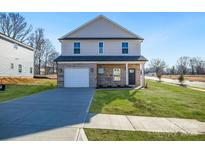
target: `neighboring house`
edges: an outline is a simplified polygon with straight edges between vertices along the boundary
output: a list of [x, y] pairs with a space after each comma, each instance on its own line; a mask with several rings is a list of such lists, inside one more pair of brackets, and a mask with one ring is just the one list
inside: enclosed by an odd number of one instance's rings
[[65, 35], [59, 39], [61, 43], [62, 52], [60, 56], [55, 60], [58, 65], [58, 83], [59, 87], [111, 87], [134, 86], [144, 86], [144, 65], [147, 60], [141, 55], [141, 43], [143, 42], [143, 38], [131, 32], [107, 18], [101, 15], [92, 20], [73, 31]]
[[34, 57], [34, 49], [31, 47], [27, 45], [9, 37], [1, 33], [0, 34], [0, 77], [33, 77], [33, 73]]

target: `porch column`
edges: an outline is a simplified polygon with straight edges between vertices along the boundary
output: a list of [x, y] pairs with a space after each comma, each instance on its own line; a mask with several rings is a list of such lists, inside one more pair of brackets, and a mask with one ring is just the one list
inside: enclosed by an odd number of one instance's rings
[[145, 79], [144, 74], [144, 64], [140, 64], [141, 74], [141, 86], [144, 87], [145, 83], [144, 77]]
[[128, 82], [128, 63], [126, 63], [126, 85], [130, 84]]

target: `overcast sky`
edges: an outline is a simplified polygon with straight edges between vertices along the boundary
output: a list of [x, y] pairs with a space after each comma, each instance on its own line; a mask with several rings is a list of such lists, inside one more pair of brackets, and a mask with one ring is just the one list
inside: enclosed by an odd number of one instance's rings
[[160, 58], [165, 60], [169, 66], [174, 65], [177, 59], [181, 56], [197, 56], [205, 58], [205, 13], [21, 13], [26, 19], [28, 23], [32, 24], [34, 28], [40, 27], [45, 29], [46, 36], [52, 41], [58, 51], [60, 52], [60, 44], [57, 39], [63, 35], [76, 28], [82, 24], [92, 19], [101, 14], [106, 16], [112, 20], [118, 23], [129, 30], [143, 37], [144, 41], [142, 45], [142, 55], [149, 59], [156, 58]]

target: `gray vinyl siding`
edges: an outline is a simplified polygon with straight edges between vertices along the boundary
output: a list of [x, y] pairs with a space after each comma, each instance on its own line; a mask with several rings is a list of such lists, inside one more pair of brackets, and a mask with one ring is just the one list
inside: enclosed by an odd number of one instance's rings
[[[76, 55], [74, 54], [73, 54], [74, 46], [74, 42], [80, 42], [80, 55], [122, 55], [122, 42], [128, 42], [128, 54], [126, 55], [141, 55], [141, 44], [140, 40], [115, 40], [111, 39], [113, 40], [63, 40], [61, 44], [61, 49], [63, 57], [64, 56], [71, 55]], [[99, 45], [98, 47], [99, 42], [104, 42], [104, 52], [103, 54], [99, 54], [99, 50], [98, 52], [99, 47]]]
[[70, 34], [69, 37], [101, 37], [99, 38], [108, 37], [135, 37], [134, 35], [130, 33], [126, 30], [121, 28], [118, 26], [117, 26], [110, 21], [102, 17], [101, 17], [91, 22], [82, 28], [80, 28], [76, 31]]
[[[67, 39], [63, 39], [59, 42], [61, 42], [61, 50], [62, 56], [75, 55], [74, 53], [73, 55], [74, 42], [80, 42], [80, 54], [76, 54], [79, 55], [111, 55], [123, 55], [122, 52], [122, 42], [128, 42], [128, 50], [129, 50], [127, 55], [132, 55], [137, 56], [141, 55], [141, 45], [142, 40], [136, 38], [137, 35], [136, 35], [117, 24], [102, 16], [100, 16], [94, 20], [90, 22], [63, 36], [63, 38], [69, 38], [66, 40]], [[99, 42], [103, 42], [104, 44], [104, 52], [103, 54], [99, 54], [99, 50], [98, 52], [99, 46]], [[74, 38], [79, 38], [79, 40], [74, 40]], [[80, 39], [82, 38], [88, 38], [86, 39]], [[94, 39], [88, 39], [90, 38], [96, 38]], [[68, 40], [71, 39], [72, 37], [72, 40]], [[126, 39], [121, 39], [124, 38]]]

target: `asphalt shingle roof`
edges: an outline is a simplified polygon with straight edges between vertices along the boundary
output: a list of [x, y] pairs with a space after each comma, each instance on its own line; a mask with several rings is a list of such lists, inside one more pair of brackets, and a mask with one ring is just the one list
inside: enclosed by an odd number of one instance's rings
[[78, 62], [87, 61], [147, 61], [147, 59], [143, 56], [61, 56], [57, 57], [54, 61], [57, 62], [66, 62], [66, 61], [70, 62], [74, 61], [72, 62], [80, 61]]

